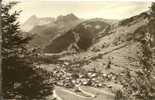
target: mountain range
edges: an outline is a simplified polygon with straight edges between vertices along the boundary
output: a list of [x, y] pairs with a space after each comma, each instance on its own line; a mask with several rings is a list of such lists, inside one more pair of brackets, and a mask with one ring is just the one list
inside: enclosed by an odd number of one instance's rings
[[[88, 50], [90, 54], [95, 52], [100, 52], [106, 49], [107, 49], [108, 52], [108, 49], [116, 48], [122, 45], [127, 46], [125, 45], [131, 46], [135, 46], [134, 51], [138, 46], [138, 42], [135, 41], [137, 41], [144, 37], [144, 33], [146, 32], [148, 27], [147, 25], [148, 21], [149, 11], [146, 11], [130, 18], [118, 21], [119, 20], [103, 19], [104, 18], [83, 19], [79, 18], [73, 14], [72, 13], [67, 15], [61, 15], [54, 19], [55, 18], [48, 18], [50, 17], [42, 18], [38, 18], [34, 16], [32, 16], [23, 24], [28, 27], [32, 19], [36, 19], [32, 21], [37, 22], [30, 26], [33, 27], [28, 33], [32, 34], [33, 37], [29, 44], [31, 48], [37, 47], [41, 48], [41, 50], [45, 53], [55, 53], [68, 52], [81, 53], [85, 52], [87, 54]], [[154, 45], [154, 39], [151, 40], [153, 40], [152, 45]], [[125, 49], [125, 46], [121, 48]], [[132, 49], [133, 47], [129, 48]], [[133, 51], [133, 52], [131, 54], [135, 52]], [[37, 19], [38, 21], [35, 20]]]
[[56, 18], [44, 17], [46, 18], [38, 18], [35, 16], [34, 15], [29, 18], [21, 27], [22, 27], [22, 31], [28, 30], [25, 32], [27, 32], [32, 35], [33, 39], [30, 42], [30, 46], [32, 47], [36, 47], [43, 48], [51, 42], [49, 41], [51, 41], [55, 38], [71, 29], [81, 22], [82, 20], [78, 18], [73, 14], [70, 14], [66, 15], [61, 15]]
[[33, 47], [37, 47], [41, 48], [44, 52], [49, 53], [59, 53], [65, 50], [72, 49], [73, 51], [73, 49], [77, 51], [82, 50], [87, 50], [93, 43], [97, 42], [98, 39], [104, 35], [104, 32], [108, 30], [111, 26], [113, 24], [117, 22], [117, 20], [111, 20], [100, 18], [96, 18], [88, 20], [80, 18], [71, 13], [66, 15], [61, 15], [56, 18], [48, 17], [43, 18], [39, 18], [34, 15], [29, 18], [21, 27], [22, 31], [26, 32], [32, 35], [33, 38], [32, 39], [30, 42], [30, 46]]

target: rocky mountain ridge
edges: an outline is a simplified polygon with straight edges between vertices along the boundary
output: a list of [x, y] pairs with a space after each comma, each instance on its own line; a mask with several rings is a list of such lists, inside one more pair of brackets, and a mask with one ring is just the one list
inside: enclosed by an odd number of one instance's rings
[[39, 18], [35, 15], [33, 15], [25, 21], [21, 26], [21, 30], [25, 32], [28, 32], [34, 28], [35, 26], [40, 25], [45, 25], [51, 23], [53, 23], [55, 20], [55, 18], [49, 17]]
[[[30, 17], [25, 23], [27, 23], [27, 25], [24, 26], [28, 26], [30, 27], [34, 26], [33, 27], [29, 32], [33, 37], [31, 42], [30, 40], [30, 47], [38, 47], [42, 49], [47, 45], [48, 45], [48, 43], [58, 36], [66, 32], [74, 27], [79, 24], [82, 20], [77, 17], [76, 16], [72, 14], [67, 14], [69, 15], [59, 16], [55, 19], [55, 17], [52, 21], [51, 18], [41, 18], [34, 20], [36, 18], [35, 16]], [[30, 23], [32, 22], [35, 21], [34, 24], [32, 24]], [[32, 20], [33, 18], [33, 21], [30, 21]], [[38, 23], [41, 22], [43, 23]], [[32, 25], [28, 25], [30, 24], [31, 24]]]
[[45, 48], [45, 52], [52, 53], [58, 53], [63, 51], [66, 50], [71, 49], [69, 50], [73, 49], [78, 52], [82, 50], [83, 51], [84, 49], [84, 51], [88, 49], [93, 43], [97, 42], [98, 38], [102, 37], [104, 35], [105, 31], [107, 31], [110, 27], [110, 25], [101, 20], [97, 20], [91, 19], [92, 20], [87, 20], [81, 23], [75, 27], [64, 34], [56, 38], [52, 41], [50, 42], [52, 43]]

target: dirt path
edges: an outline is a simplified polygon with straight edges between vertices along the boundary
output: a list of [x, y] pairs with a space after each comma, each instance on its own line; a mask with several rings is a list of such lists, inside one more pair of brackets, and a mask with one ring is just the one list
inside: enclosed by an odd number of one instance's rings
[[53, 93], [53, 97], [57, 98], [57, 100], [64, 100], [56, 94], [56, 90], [54, 90]]
[[[103, 90], [105, 89], [100, 89], [92, 87], [87, 87], [83, 86], [85, 87], [80, 87], [85, 91], [89, 91], [90, 93], [96, 94], [98, 92], [99, 93], [106, 94], [104, 95], [114, 96], [114, 94], [109, 92], [110, 91]], [[95, 92], [96, 92], [96, 93], [95, 93]]]
[[[60, 90], [70, 94], [81, 98], [91, 98], [89, 97], [83, 96], [76, 94], [76, 93], [66, 89], [60, 87], [56, 87], [55, 90], [55, 91]], [[82, 90], [82, 89], [81, 88], [81, 90]]]

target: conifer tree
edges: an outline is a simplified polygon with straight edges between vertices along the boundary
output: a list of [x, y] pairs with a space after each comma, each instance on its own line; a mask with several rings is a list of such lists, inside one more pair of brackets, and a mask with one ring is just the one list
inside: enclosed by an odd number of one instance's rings
[[[2, 72], [3, 80], [2, 85], [3, 95], [5, 99], [8, 99], [31, 100], [34, 98], [40, 99], [44, 97], [45, 95], [50, 94], [52, 89], [49, 86], [49, 84], [43, 84], [44, 79], [45, 81], [46, 76], [45, 76], [43, 71], [39, 69], [39, 70], [35, 68], [34, 64], [33, 66], [33, 61], [30, 57], [34, 54], [31, 54], [27, 47], [27, 43], [32, 39], [29, 37], [25, 37], [22, 33], [20, 29], [20, 25], [18, 21], [17, 20], [20, 13], [20, 11], [18, 11], [10, 12], [13, 6], [17, 4], [17, 2], [12, 2], [8, 4], [2, 4], [1, 12], [1, 16], [2, 22], [1, 21], [2, 27]], [[47, 91], [47, 87], [51, 90], [49, 91]]]
[[154, 13], [155, 11], [155, 2], [153, 2], [151, 6], [151, 9]]

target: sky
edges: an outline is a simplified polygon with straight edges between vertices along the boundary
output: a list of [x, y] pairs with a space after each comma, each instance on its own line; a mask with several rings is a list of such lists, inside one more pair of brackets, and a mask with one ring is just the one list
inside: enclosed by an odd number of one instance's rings
[[[103, 0], [104, 1], [83, 0], [85, 1], [73, 0], [67, 0], [69, 1], [59, 0], [56, 1], [52, 0], [15, 0], [20, 2], [14, 8], [14, 10], [22, 10], [19, 20], [22, 22], [23, 22], [29, 18], [30, 16], [35, 15], [38, 17], [56, 17], [60, 15], [65, 15], [71, 13], [75, 14], [78, 17], [87, 19], [94, 18], [116, 19], [122, 19], [130, 17], [138, 14], [149, 9], [147, 8], [150, 6], [151, 2], [147, 1], [149, 0], [143, 2], [137, 1], [116, 1], [111, 0], [107, 1]], [[5, 2], [11, 1], [13, 0], [5, 0]]]

